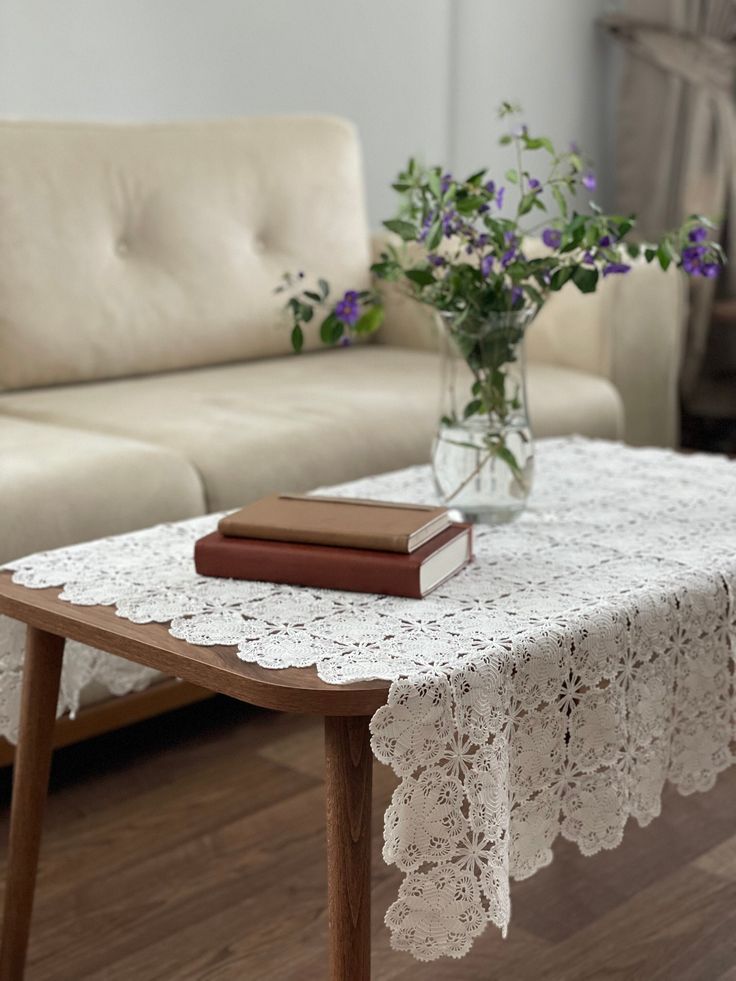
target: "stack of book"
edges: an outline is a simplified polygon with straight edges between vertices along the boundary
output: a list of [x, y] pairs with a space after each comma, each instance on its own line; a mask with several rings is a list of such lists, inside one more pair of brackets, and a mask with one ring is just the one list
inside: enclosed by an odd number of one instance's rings
[[452, 522], [446, 508], [368, 500], [303, 495], [274, 495], [262, 499], [220, 520], [217, 531], [199, 540], [195, 546], [195, 568], [202, 575], [421, 598], [459, 571], [472, 557], [472, 535], [470, 525]]

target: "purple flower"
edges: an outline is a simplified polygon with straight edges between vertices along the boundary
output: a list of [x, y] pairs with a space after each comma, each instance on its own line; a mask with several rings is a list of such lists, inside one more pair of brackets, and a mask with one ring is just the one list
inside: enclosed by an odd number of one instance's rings
[[501, 263], [504, 269], [508, 267], [515, 259], [517, 254], [517, 250], [514, 245], [505, 252], [501, 258]]
[[420, 233], [417, 237], [417, 241], [424, 242], [427, 237], [434, 220], [434, 212], [429, 212], [423, 221]]
[[686, 248], [682, 251], [682, 266], [686, 273], [690, 275], [700, 275], [708, 249], [702, 245], [693, 245]]
[[703, 276], [709, 278], [715, 278], [719, 272], [719, 263], [714, 258], [707, 246], [700, 244], [696, 244], [686, 247], [682, 252], [682, 267], [687, 274], [693, 276]]
[[475, 244], [477, 248], [484, 248], [490, 243], [490, 237], [487, 233], [483, 233], [475, 238]]
[[452, 175], [448, 172], [443, 175], [440, 182], [441, 190], [443, 194], [448, 190], [452, 181]]
[[490, 208], [488, 204], [484, 203], [484, 204], [480, 205], [478, 209], [478, 213], [480, 214], [484, 214], [489, 212]]
[[446, 262], [445, 258], [436, 254], [430, 253], [427, 257], [429, 262], [432, 266], [436, 268], [444, 266]]
[[352, 326], [356, 323], [360, 316], [359, 301], [359, 296], [356, 291], [350, 290], [345, 293], [342, 299], [336, 305], [334, 311], [335, 317], [344, 324], [348, 326]]
[[591, 265], [595, 263], [595, 259], [593, 253], [588, 250], [584, 254], [581, 261], [585, 264]]
[[485, 191], [492, 196], [495, 192], [495, 183], [493, 180], [489, 180], [484, 186]]
[[528, 185], [531, 190], [535, 191], [541, 188], [541, 183], [538, 179], [530, 177], [528, 180]]
[[522, 299], [523, 295], [523, 289], [519, 286], [513, 286], [511, 292], [511, 305], [514, 306]]
[[689, 232], [688, 237], [690, 241], [695, 243], [704, 241], [708, 236], [708, 229], [704, 226], [696, 226]]
[[339, 342], [341, 347], [346, 347], [350, 346], [352, 342], [350, 336], [344, 335]]
[[496, 193], [495, 198], [496, 205], [499, 210], [503, 207], [503, 203], [505, 191], [505, 187], [500, 187]]
[[466, 245], [465, 249], [465, 253], [469, 255], [473, 253], [474, 249], [472, 244], [470, 243]]
[[605, 248], [611, 246], [612, 242], [612, 239], [610, 235], [607, 234], [602, 236], [599, 240], [599, 246]]
[[455, 221], [457, 214], [456, 209], [448, 209], [443, 216], [442, 221], [443, 232], [446, 237], [450, 236], [455, 232], [460, 230], [460, 226], [458, 222]]
[[597, 182], [595, 174], [591, 171], [588, 171], [582, 178], [582, 183], [585, 188], [589, 191], [594, 192], [597, 186]]
[[480, 270], [483, 277], [487, 278], [491, 272], [493, 267], [494, 259], [492, 255], [487, 255], [483, 257], [481, 263]]
[[623, 274], [628, 272], [631, 268], [631, 266], [625, 263], [617, 262], [607, 263], [603, 268], [603, 273], [604, 277], [613, 274]]
[[542, 232], [542, 239], [545, 245], [553, 250], [560, 247], [562, 235], [558, 229], [548, 228]]

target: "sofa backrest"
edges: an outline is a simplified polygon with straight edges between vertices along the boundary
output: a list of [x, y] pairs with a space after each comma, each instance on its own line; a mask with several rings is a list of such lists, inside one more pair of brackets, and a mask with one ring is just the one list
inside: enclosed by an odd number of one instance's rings
[[261, 117], [219, 122], [148, 124], [0, 122], [0, 389], [14, 389], [131, 375], [282, 354], [290, 351], [289, 324], [281, 312], [284, 299], [273, 292], [284, 270], [327, 276], [336, 290], [368, 283], [369, 245], [360, 150], [353, 126], [339, 119], [316, 117]]

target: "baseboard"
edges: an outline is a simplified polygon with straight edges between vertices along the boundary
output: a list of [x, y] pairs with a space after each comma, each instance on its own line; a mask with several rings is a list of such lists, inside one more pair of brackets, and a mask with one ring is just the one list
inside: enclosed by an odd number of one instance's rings
[[[215, 692], [175, 679], [167, 679], [142, 691], [122, 696], [112, 696], [104, 701], [80, 709], [74, 719], [67, 715], [60, 718], [56, 723], [54, 737], [54, 748], [68, 746], [112, 730], [118, 729], [160, 714], [213, 696]], [[0, 737], [0, 767], [11, 765], [14, 760], [15, 746]]]

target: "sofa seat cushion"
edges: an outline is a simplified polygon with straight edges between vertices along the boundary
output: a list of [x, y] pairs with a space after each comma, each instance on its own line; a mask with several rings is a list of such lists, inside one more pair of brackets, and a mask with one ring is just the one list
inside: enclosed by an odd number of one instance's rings
[[[439, 410], [439, 367], [437, 354], [374, 345], [146, 377], [0, 395], [0, 412], [142, 440], [188, 458], [201, 475], [210, 511], [234, 507], [276, 490], [298, 491], [427, 461]], [[622, 411], [619, 396], [608, 381], [575, 371], [542, 364], [529, 365], [530, 408], [539, 437], [575, 432], [590, 436], [617, 437], [621, 435]]]
[[141, 528], [161, 521], [187, 518], [204, 512], [204, 495], [197, 473], [182, 455], [164, 446], [143, 443], [132, 439], [55, 425], [32, 422], [0, 412], [0, 564], [29, 553]]

